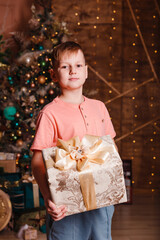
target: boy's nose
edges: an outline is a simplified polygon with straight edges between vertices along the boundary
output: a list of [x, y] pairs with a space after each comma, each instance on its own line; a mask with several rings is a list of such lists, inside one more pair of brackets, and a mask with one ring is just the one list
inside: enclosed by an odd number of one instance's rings
[[76, 72], [76, 71], [75, 67], [70, 67], [70, 74], [75, 74]]

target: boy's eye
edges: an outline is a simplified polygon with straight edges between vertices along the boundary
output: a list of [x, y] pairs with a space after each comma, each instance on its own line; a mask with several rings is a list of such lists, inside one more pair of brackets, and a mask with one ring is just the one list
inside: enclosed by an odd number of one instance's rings
[[67, 65], [63, 65], [62, 67], [61, 65], [61, 68], [66, 69], [69, 67]]
[[82, 67], [82, 64], [77, 64], [77, 67]]

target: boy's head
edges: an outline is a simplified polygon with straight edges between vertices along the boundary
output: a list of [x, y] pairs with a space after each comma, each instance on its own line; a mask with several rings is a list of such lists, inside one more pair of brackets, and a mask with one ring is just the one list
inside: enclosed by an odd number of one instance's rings
[[[60, 59], [63, 54], [67, 52], [70, 54], [71, 53], [76, 53], [80, 50], [82, 53], [84, 57], [84, 55], [83, 51], [81, 47], [78, 43], [72, 41], [68, 41], [66, 42], [65, 42], [57, 46], [53, 49], [52, 56], [51, 55], [52, 59], [53, 69], [56, 70], [58, 68]], [[85, 56], [84, 59], [85, 61]]]
[[64, 43], [63, 43], [54, 48], [52, 54], [53, 73], [52, 77], [55, 83], [56, 82], [57, 82], [62, 92], [67, 90], [78, 90], [78, 89], [82, 90], [83, 85], [88, 76], [88, 71], [87, 66], [85, 63], [85, 59], [84, 54], [80, 45], [74, 42], [69, 41]]

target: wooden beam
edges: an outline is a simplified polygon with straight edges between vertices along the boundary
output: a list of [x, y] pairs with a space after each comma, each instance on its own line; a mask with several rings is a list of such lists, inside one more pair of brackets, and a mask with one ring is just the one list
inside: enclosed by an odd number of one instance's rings
[[134, 134], [134, 132], [136, 132], [153, 123], [153, 122], [158, 120], [159, 118], [160, 120], [160, 116], [157, 117], [143, 124], [138, 127], [123, 135], [115, 140], [115, 142], [118, 142], [123, 139], [129, 136]]
[[106, 84], [114, 91], [118, 94], [120, 94], [120, 93], [116, 88], [111, 85], [113, 84], [111, 84], [102, 76], [89, 65], [88, 64], [88, 68], [98, 77]]
[[130, 0], [126, 0], [128, 4], [132, 17], [137, 29], [138, 33], [140, 37], [140, 39], [141, 41], [145, 52], [150, 65], [152, 71], [155, 79], [157, 80], [157, 83], [159, 83], [159, 79], [154, 68], [153, 64], [151, 59], [147, 48], [143, 37], [140, 29], [138, 24], [134, 13], [132, 7], [130, 3]]
[[121, 97], [126, 95], [131, 92], [138, 89], [139, 88], [145, 85], [150, 82], [154, 81], [154, 78], [151, 78], [147, 80], [138, 85], [137, 85], [134, 87], [125, 91], [126, 92], [121, 93], [117, 96], [111, 99], [106, 101], [105, 104], [111, 103], [113, 101]]

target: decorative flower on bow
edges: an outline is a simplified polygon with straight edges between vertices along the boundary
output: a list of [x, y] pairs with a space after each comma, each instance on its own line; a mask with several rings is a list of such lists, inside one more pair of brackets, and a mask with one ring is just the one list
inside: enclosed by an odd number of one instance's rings
[[71, 168], [75, 166], [75, 163], [78, 171], [83, 171], [83, 170], [88, 168], [89, 166], [89, 162], [95, 163], [98, 164], [103, 164], [104, 162], [107, 158], [110, 152], [106, 151], [106, 146], [105, 141], [98, 137], [89, 135], [85, 135], [82, 140], [81, 142], [78, 136], [71, 139], [68, 141], [64, 141], [60, 139], [58, 139], [58, 143], [57, 144], [58, 148], [56, 150], [55, 163], [55, 167], [61, 170], [66, 170]]

